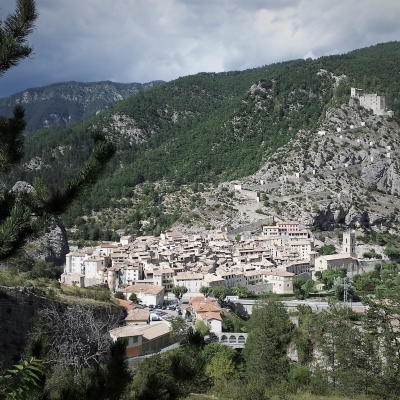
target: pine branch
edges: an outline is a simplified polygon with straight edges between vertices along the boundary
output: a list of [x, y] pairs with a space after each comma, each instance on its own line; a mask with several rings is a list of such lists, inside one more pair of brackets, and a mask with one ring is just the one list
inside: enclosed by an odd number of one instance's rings
[[0, 23], [0, 77], [9, 69], [14, 66], [18, 65], [19, 61], [30, 56], [33, 50], [33, 48], [26, 43], [26, 37], [33, 31], [34, 23], [38, 16], [34, 0], [17, 0], [16, 5], [16, 10], [14, 14], [9, 14], [3, 24]]
[[31, 357], [30, 359], [22, 362], [22, 364], [15, 365], [13, 370], [8, 370], [6, 375], [0, 376], [0, 398], [16, 399], [26, 399], [27, 393], [32, 386], [37, 386], [40, 379], [39, 376], [43, 370], [41, 361]]
[[92, 135], [95, 142], [95, 146], [90, 157], [83, 167], [77, 173], [73, 179], [67, 183], [65, 191], [57, 191], [49, 198], [49, 194], [44, 191], [39, 185], [39, 189], [42, 194], [41, 200], [44, 202], [44, 210], [50, 214], [59, 215], [66, 211], [73, 201], [94, 185], [97, 181], [98, 177], [104, 170], [107, 164], [115, 154], [116, 148], [113, 144], [105, 139], [104, 134], [96, 133]]
[[20, 106], [16, 106], [13, 111], [13, 118], [7, 119], [3, 117], [0, 117], [0, 173], [8, 173], [14, 166], [20, 162], [24, 154], [24, 141], [23, 134], [26, 124], [24, 120], [25, 113], [23, 108]]

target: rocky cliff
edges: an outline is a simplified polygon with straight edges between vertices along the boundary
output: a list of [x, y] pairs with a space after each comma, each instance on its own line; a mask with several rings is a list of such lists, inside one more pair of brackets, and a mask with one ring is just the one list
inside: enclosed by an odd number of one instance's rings
[[400, 185], [400, 154], [398, 153], [400, 128], [395, 121], [371, 114], [362, 108], [344, 105], [339, 108], [328, 108], [318, 132], [301, 131], [285, 146], [278, 150], [258, 172], [242, 181], [244, 187], [254, 191], [259, 190], [264, 196], [264, 211], [273, 214], [280, 214], [288, 218], [300, 219], [305, 225], [317, 227], [323, 230], [331, 230], [338, 224], [350, 227], [397, 226], [400, 222], [398, 217]]
[[[56, 265], [65, 265], [65, 256], [69, 251], [67, 232], [63, 224], [59, 218], [54, 218], [51, 224], [46, 231], [38, 239], [31, 241], [23, 248], [23, 252], [27, 258], [35, 260], [42, 260], [48, 262], [52, 262]], [[33, 187], [26, 182], [22, 181], [18, 181], [13, 187], [13, 192], [30, 192], [34, 190]]]

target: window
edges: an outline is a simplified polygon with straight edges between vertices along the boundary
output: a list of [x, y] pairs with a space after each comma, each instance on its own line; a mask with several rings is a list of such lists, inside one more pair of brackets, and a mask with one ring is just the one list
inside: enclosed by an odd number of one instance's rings
[[133, 344], [138, 343], [138, 336], [135, 336], [131, 339], [133, 339], [132, 342]]

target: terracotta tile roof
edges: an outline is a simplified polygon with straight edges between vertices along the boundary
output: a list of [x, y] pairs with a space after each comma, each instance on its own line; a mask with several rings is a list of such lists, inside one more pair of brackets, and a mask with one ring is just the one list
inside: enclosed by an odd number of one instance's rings
[[130, 293], [134, 292], [136, 293], [140, 293], [141, 289], [142, 290], [144, 294], [152, 294], [152, 295], [160, 293], [164, 288], [163, 286], [159, 286], [150, 284], [142, 283], [137, 283], [137, 284], [129, 286], [125, 288], [125, 292]]
[[150, 313], [148, 309], [144, 309], [136, 308], [129, 311], [127, 316], [125, 319], [125, 323], [140, 321], [146, 321], [149, 319]]
[[136, 330], [142, 334], [144, 339], [151, 340], [170, 333], [170, 328], [168, 324], [161, 322], [156, 324], [143, 326], [144, 327], [138, 327]]
[[126, 326], [120, 327], [110, 330], [109, 332], [112, 336], [121, 337], [128, 337], [137, 336], [141, 335], [137, 328], [132, 327], [128, 325]]
[[147, 340], [151, 340], [170, 333], [170, 326], [162, 322], [157, 324], [151, 325], [146, 325], [139, 327], [137, 326], [133, 327], [129, 325], [123, 326], [114, 329], [108, 332], [113, 336], [120, 337], [144, 336], [142, 337]]
[[132, 302], [127, 300], [115, 298], [119, 302], [120, 306], [124, 307], [127, 311], [135, 309], [135, 307]]
[[221, 309], [216, 302], [213, 301], [207, 298], [200, 296], [194, 298], [190, 300], [190, 303], [196, 313], [201, 312], [219, 312]]
[[217, 320], [222, 321], [222, 316], [221, 318], [220, 313], [216, 312], [209, 312], [205, 314], [200, 315], [203, 320], [208, 320], [208, 321], [213, 319]]

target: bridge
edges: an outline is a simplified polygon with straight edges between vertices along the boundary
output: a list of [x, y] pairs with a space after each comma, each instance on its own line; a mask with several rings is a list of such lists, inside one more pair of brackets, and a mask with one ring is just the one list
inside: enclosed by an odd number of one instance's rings
[[248, 335], [248, 333], [237, 333], [225, 332], [221, 332], [219, 333], [213, 333], [211, 339], [214, 342], [220, 343], [234, 348], [244, 348]]

